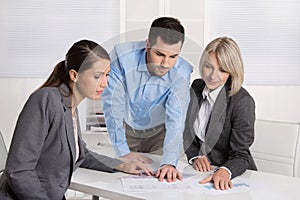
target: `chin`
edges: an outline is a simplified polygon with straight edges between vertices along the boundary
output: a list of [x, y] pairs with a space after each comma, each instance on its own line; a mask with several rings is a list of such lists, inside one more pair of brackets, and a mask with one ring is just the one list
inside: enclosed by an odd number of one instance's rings
[[159, 72], [154, 74], [157, 76], [163, 76], [167, 74], [167, 72]]
[[217, 88], [219, 87], [216, 85], [206, 85], [209, 90], [213, 90]]
[[93, 100], [99, 100], [101, 97], [101, 95], [100, 95], [94, 98], [96, 99]]
[[89, 97], [89, 99], [94, 100], [99, 100], [101, 96], [102, 95], [94, 95], [96, 96]]

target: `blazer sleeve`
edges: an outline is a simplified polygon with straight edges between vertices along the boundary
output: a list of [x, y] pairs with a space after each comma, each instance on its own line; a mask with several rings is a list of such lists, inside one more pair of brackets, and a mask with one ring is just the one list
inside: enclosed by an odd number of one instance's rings
[[83, 162], [81, 163], [79, 167], [84, 168], [96, 170], [100, 171], [111, 172], [118, 172], [115, 169], [116, 166], [122, 163], [122, 161], [103, 155], [96, 153], [92, 151], [87, 148], [85, 142], [82, 141], [85, 154], [85, 157]]
[[253, 99], [250, 95], [245, 95], [238, 100], [233, 106], [232, 118], [232, 122], [230, 142], [229, 157], [227, 161], [222, 165], [229, 169], [232, 173], [232, 178], [240, 175], [245, 172], [245, 171], [249, 166], [252, 158], [250, 153], [250, 149], [249, 149], [252, 144], [254, 140], [254, 134], [255, 112], [255, 103]]
[[39, 159], [39, 157], [42, 151], [44, 141], [47, 136], [49, 126], [54, 117], [57, 106], [53, 104], [55, 100], [53, 95], [49, 97], [47, 93], [39, 91], [30, 96], [19, 116], [14, 133], [7, 160], [6, 168], [5, 172], [8, 182], [14, 193], [18, 198], [23, 200], [36, 199], [48, 199], [45, 191], [41, 186], [41, 181], [36, 173], [35, 168]]

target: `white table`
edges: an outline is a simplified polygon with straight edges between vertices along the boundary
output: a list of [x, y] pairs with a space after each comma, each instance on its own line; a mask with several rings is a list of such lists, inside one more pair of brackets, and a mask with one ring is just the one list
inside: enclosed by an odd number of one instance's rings
[[[79, 168], [74, 174], [71, 182], [70, 189], [93, 195], [93, 199], [98, 199], [98, 196], [110, 199], [148, 199], [163, 200], [170, 199], [174, 200], [191, 199], [212, 199], [216, 200], [220, 199], [225, 200], [265, 200], [269, 199], [288, 200], [293, 200], [300, 199], [300, 178], [296, 178], [274, 174], [248, 170], [241, 176], [237, 178], [242, 180], [247, 184], [251, 185], [250, 189], [243, 191], [231, 191], [222, 193], [218, 193], [214, 190], [204, 192], [203, 189], [195, 190], [177, 190], [155, 191], [152, 190], [140, 192], [124, 192], [122, 185], [121, 178], [131, 176], [127, 174], [119, 172], [120, 173], [108, 173]], [[196, 174], [194, 177], [197, 181], [206, 177], [209, 173], [202, 173], [194, 171], [191, 166], [188, 166], [185, 159], [181, 159], [178, 164], [178, 169], [180, 172], [187, 173], [185, 172]], [[111, 146], [107, 145], [108, 144], [92, 149], [100, 152], [104, 152], [112, 154]], [[146, 154], [154, 160], [153, 169], [157, 169], [160, 161], [160, 156]], [[196, 181], [195, 185], [199, 184]]]
[[[238, 200], [251, 199], [255, 200], [270, 199], [286, 200], [291, 199], [295, 200], [300, 198], [300, 179], [279, 175], [248, 170], [240, 177], [244, 179], [246, 183], [251, 183], [254, 187], [249, 191], [220, 194], [203, 193], [203, 191], [187, 190], [180, 191], [172, 190], [164, 192], [158, 192], [152, 191], [137, 193], [123, 192], [123, 188], [121, 182], [121, 178], [130, 175], [123, 173], [108, 173], [85, 169], [80, 168], [75, 172], [71, 182], [70, 189], [86, 193], [93, 195], [95, 200], [99, 196], [110, 199], [153, 199], [157, 200], [161, 199], [163, 200], [170, 199], [174, 200], [189, 199], [207, 199]], [[207, 176], [207, 173], [194, 172], [199, 176], [199, 180]]]

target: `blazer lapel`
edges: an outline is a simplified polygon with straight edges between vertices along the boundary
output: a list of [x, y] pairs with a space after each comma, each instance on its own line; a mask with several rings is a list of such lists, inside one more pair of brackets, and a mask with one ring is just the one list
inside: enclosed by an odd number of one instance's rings
[[208, 122], [204, 145], [202, 145], [201, 150], [204, 154], [205, 155], [207, 155], [212, 149], [217, 142], [222, 132], [226, 116], [227, 102], [227, 98], [226, 91], [225, 87], [223, 87], [218, 96], [214, 105], [209, 122]]
[[190, 107], [187, 114], [188, 115], [190, 116], [190, 120], [189, 123], [190, 129], [194, 135], [196, 135], [193, 127], [197, 117], [198, 117], [201, 105], [203, 101], [202, 94], [203, 88], [204, 90], [205, 85], [204, 81], [202, 81], [201, 84], [194, 86], [191, 91], [191, 96]]
[[194, 129], [193, 126], [195, 122], [197, 117], [198, 117], [198, 115], [200, 108], [201, 105], [203, 100], [201, 99], [203, 98], [199, 99], [196, 95], [197, 94], [193, 94], [190, 96], [192, 96], [190, 104], [190, 109], [188, 114], [190, 117], [190, 122], [189, 124], [194, 133]]
[[72, 118], [71, 109], [68, 109], [65, 113], [66, 129], [67, 138], [69, 147], [71, 151], [72, 155], [73, 164], [74, 164], [76, 155], [75, 143], [74, 132], [73, 123]]
[[75, 163], [76, 151], [75, 144], [74, 131], [72, 117], [72, 108], [69, 94], [69, 90], [67, 86], [65, 84], [61, 84], [59, 87], [59, 91], [61, 92], [63, 105], [64, 105], [64, 109], [65, 113], [64, 113], [66, 133], [68, 145], [72, 155], [73, 164], [73, 168], [74, 170]]
[[[78, 161], [75, 164], [75, 169], [78, 168], [84, 158], [85, 154], [84, 149], [84, 143], [82, 139], [81, 130], [79, 120], [79, 118], [77, 117], [77, 121], [78, 135], [79, 139], [78, 137], [79, 153]], [[78, 116], [78, 112], [76, 108], [76, 113], [77, 115]]]

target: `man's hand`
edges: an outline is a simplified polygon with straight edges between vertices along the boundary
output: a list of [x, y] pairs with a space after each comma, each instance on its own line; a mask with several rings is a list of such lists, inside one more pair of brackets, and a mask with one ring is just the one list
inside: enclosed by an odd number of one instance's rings
[[141, 153], [135, 152], [131, 152], [127, 154], [121, 157], [120, 156], [120, 160], [122, 160], [124, 162], [139, 161], [144, 162], [142, 163], [147, 163], [151, 164], [153, 162], [152, 159], [149, 158], [145, 156]]
[[230, 179], [230, 175], [227, 170], [220, 168], [213, 174], [212, 174], [198, 183], [203, 184], [210, 182], [213, 182], [214, 184], [215, 189], [219, 190], [226, 190], [230, 188], [233, 188], [233, 185]]
[[168, 182], [174, 182], [177, 180], [175, 179], [181, 180], [183, 179], [181, 174], [179, 172], [174, 166], [170, 165], [164, 165], [158, 169], [155, 175], [155, 177], [159, 179], [159, 181], [163, 181], [165, 177], [167, 181]]
[[139, 175], [144, 174], [148, 175], [149, 177], [150, 175], [153, 176], [154, 174], [154, 173], [151, 167], [144, 163], [140, 161], [130, 161], [132, 162], [124, 163], [126, 162], [119, 164], [121, 165], [116, 166], [115, 169], [122, 171], [126, 173]]
[[210, 163], [207, 157], [208, 156], [200, 156], [202, 157], [195, 158], [193, 161], [193, 166], [195, 170], [202, 172], [207, 172], [213, 169], [213, 168]]

